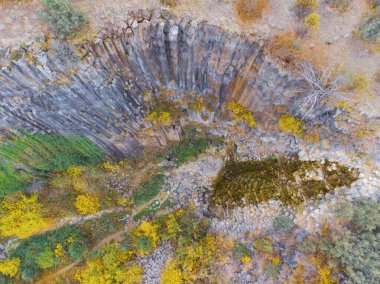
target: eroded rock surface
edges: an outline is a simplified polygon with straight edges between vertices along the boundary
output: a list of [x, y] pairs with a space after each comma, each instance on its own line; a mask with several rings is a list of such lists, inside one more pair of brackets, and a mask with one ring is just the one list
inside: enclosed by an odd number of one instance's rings
[[[200, 93], [213, 93], [218, 99], [213, 108], [217, 111], [228, 97], [233, 97], [249, 109], [263, 112], [274, 105], [284, 106], [290, 112], [298, 112], [297, 105], [304, 94], [295, 92], [304, 82], [276, 65], [264, 51], [264, 42], [256, 38], [246, 38], [229, 34], [218, 28], [205, 23], [197, 24], [184, 19], [170, 19], [154, 11], [140, 11], [126, 18], [125, 24], [117, 30], [106, 31], [94, 42], [62, 52], [61, 48], [48, 48], [49, 40], [33, 43], [17, 51], [7, 51], [2, 61], [4, 66], [0, 73], [0, 126], [4, 128], [19, 128], [34, 132], [65, 132], [85, 135], [99, 144], [110, 153], [120, 155], [128, 155], [138, 150], [141, 144], [136, 137], [137, 130], [143, 123], [146, 107], [142, 96], [148, 92], [159, 93], [164, 88], [174, 89], [181, 93], [196, 91]], [[312, 115], [319, 115], [318, 111]]]

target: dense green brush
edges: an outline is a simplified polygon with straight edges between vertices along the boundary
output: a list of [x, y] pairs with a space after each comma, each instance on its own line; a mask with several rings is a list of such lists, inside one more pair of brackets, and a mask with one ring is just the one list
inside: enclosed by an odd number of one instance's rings
[[20, 136], [15, 136], [14, 139], [0, 145], [0, 198], [10, 193], [24, 188], [32, 179], [32, 171], [46, 172], [54, 170], [64, 170], [73, 165], [97, 164], [101, 161], [105, 154], [101, 149], [92, 142], [84, 137], [71, 135], [59, 135], [33, 134], [22, 132]]

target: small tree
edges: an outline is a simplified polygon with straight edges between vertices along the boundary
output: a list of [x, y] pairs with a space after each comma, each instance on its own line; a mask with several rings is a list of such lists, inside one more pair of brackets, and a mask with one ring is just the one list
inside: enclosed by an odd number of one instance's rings
[[36, 257], [37, 263], [40, 268], [45, 269], [51, 268], [51, 267], [55, 265], [56, 261], [54, 256], [54, 252], [48, 247], [46, 247], [45, 250]]
[[84, 12], [77, 9], [73, 6], [71, 0], [42, 0], [42, 9], [40, 13], [40, 17], [47, 22], [49, 26], [54, 32], [59, 34], [63, 38], [77, 31], [82, 27], [87, 24], [88, 20]]
[[324, 70], [319, 70], [309, 62], [303, 62], [305, 63], [298, 62], [297, 67], [299, 71], [300, 76], [306, 81], [305, 87], [300, 89], [299, 92], [305, 94], [300, 104], [297, 114], [301, 114], [303, 118], [308, 117], [312, 112], [314, 110], [321, 106], [321, 102], [324, 101], [328, 102], [331, 99], [336, 99], [343, 98], [346, 100], [350, 95], [350, 93], [344, 92], [342, 90], [342, 84], [344, 80], [342, 74], [336, 74], [336, 70], [329, 68], [324, 68]]

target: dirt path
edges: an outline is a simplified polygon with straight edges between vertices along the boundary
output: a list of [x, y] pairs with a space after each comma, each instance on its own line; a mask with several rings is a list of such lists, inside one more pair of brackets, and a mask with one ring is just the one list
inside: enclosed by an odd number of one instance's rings
[[[160, 204], [165, 202], [169, 196], [166, 192], [160, 191], [158, 195], [154, 198], [136, 208], [135, 212], [131, 215], [129, 219], [128, 224], [125, 228], [113, 234], [108, 236], [103, 239], [91, 249], [90, 253], [95, 251], [99, 249], [109, 242], [115, 241], [119, 242], [123, 241], [123, 234], [139, 224], [138, 222], [134, 222], [133, 217], [142, 211], [154, 201], [159, 199]], [[69, 271], [81, 263], [82, 263], [82, 260], [78, 260], [60, 269], [54, 273], [49, 275], [44, 276], [41, 280], [36, 280], [35, 284], [49, 284], [53, 282], [57, 278]], [[96, 218], [95, 216], [91, 219]], [[95, 215], [97, 214], [92, 214]]]

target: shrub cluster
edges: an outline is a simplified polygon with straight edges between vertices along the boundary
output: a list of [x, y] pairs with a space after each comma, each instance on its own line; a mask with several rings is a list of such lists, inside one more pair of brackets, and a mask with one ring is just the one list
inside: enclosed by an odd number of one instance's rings
[[303, 132], [301, 126], [303, 125], [303, 121], [297, 119], [290, 115], [282, 115], [279, 122], [279, 126], [281, 129], [283, 131], [287, 133], [300, 134]]
[[319, 15], [317, 13], [313, 12], [314, 13], [311, 13], [306, 17], [304, 22], [306, 26], [308, 26], [312, 32], [314, 32], [318, 31], [319, 27]]
[[314, 10], [318, 8], [319, 5], [318, 0], [296, 0], [296, 9], [297, 13], [300, 17], [304, 17], [310, 13]]
[[369, 40], [376, 41], [380, 40], [380, 12], [378, 7], [376, 11], [372, 11], [366, 16], [363, 24], [360, 31], [360, 34], [363, 39]]
[[49, 26], [55, 33], [59, 34], [63, 38], [78, 31], [81, 28], [87, 24], [88, 20], [84, 12], [75, 8], [72, 4], [71, 0], [42, 0], [42, 8], [40, 13], [40, 17], [47, 22]]
[[[73, 225], [69, 225], [56, 230], [52, 232], [32, 237], [26, 240], [20, 242], [16, 248], [10, 250], [10, 257], [20, 259], [20, 269], [23, 280], [28, 281], [32, 280], [44, 270], [49, 268], [59, 263], [67, 258], [74, 260], [80, 259], [88, 250], [87, 241], [83, 232], [74, 226]], [[57, 245], [61, 246], [60, 253], [56, 253]]]
[[268, 0], [238, 0], [236, 4], [236, 9], [239, 19], [245, 23], [252, 23], [261, 17], [264, 11], [268, 6], [269, 3]]

